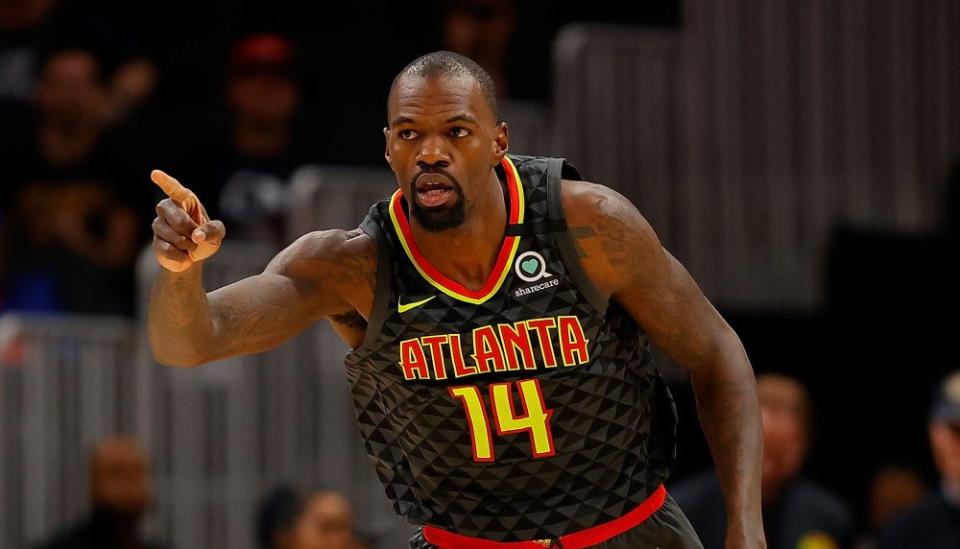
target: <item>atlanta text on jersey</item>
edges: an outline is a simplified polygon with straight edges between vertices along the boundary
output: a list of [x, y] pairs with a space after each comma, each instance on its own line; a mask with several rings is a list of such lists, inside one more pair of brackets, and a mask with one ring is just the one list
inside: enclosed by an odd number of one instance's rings
[[[579, 319], [575, 316], [557, 316], [479, 327], [468, 334], [455, 333], [424, 336], [400, 341], [400, 368], [406, 381], [456, 379], [490, 373], [578, 366], [589, 362], [588, 343]], [[464, 354], [472, 348], [473, 354]]]

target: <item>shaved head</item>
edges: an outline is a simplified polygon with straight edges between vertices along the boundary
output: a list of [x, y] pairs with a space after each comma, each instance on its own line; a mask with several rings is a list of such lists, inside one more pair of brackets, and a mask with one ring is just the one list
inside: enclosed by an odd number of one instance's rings
[[393, 95], [399, 81], [407, 77], [431, 78], [442, 77], [467, 77], [476, 82], [486, 103], [494, 117], [495, 122], [499, 122], [499, 116], [496, 98], [496, 88], [492, 77], [478, 64], [472, 60], [459, 54], [447, 51], [438, 51], [418, 57], [401, 70], [394, 79], [390, 89], [390, 96]]
[[502, 188], [495, 169], [501, 163], [509, 145], [506, 123], [497, 121], [492, 80], [476, 63], [464, 57], [448, 52], [438, 52], [416, 59], [395, 78], [388, 101], [385, 134], [385, 158], [397, 177], [398, 184], [408, 202], [409, 212], [418, 229], [434, 232], [456, 229], [471, 219], [480, 219], [486, 210], [503, 202]]

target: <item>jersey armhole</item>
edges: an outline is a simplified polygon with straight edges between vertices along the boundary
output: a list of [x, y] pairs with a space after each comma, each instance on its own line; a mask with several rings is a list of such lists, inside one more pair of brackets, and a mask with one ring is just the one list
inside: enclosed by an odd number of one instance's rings
[[[554, 233], [556, 242], [569, 275], [579, 290], [601, 315], [606, 314], [608, 301], [590, 280], [582, 266], [574, 242], [568, 229]], [[549, 160], [547, 168], [547, 188], [548, 218], [555, 220], [565, 220], [561, 196], [561, 181], [565, 173], [574, 178], [580, 179], [577, 171], [562, 158], [554, 158]]]
[[391, 289], [391, 269], [392, 261], [390, 255], [390, 249], [382, 230], [378, 223], [369, 215], [359, 227], [375, 241], [377, 250], [376, 285], [374, 292], [374, 300], [370, 316], [367, 322], [367, 327], [361, 345], [354, 350], [369, 348], [373, 345], [382, 328], [388, 312]]

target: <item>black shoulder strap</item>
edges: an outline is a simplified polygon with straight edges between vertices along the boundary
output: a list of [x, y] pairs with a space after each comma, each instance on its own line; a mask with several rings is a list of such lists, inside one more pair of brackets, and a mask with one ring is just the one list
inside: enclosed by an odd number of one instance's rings
[[565, 219], [556, 219], [546, 218], [540, 220], [522, 223], [523, 224], [511, 224], [506, 227], [505, 236], [516, 236], [525, 237], [539, 234], [556, 233], [568, 230]]
[[567, 227], [561, 197], [561, 179], [568, 179], [581, 180], [580, 176], [576, 169], [561, 158], [551, 158], [547, 170], [547, 191], [548, 211], [547, 218], [554, 223], [559, 223], [563, 224], [563, 230], [556, 231], [555, 239], [565, 265], [571, 277], [581, 292], [601, 314], [605, 314], [608, 303], [608, 299], [602, 295], [589, 278], [583, 268], [571, 234]]
[[367, 326], [361, 347], [368, 347], [374, 343], [381, 330], [390, 306], [392, 269], [393, 262], [389, 243], [382, 227], [383, 217], [379, 209], [382, 203], [377, 203], [372, 206], [369, 213], [359, 227], [375, 241], [377, 250], [377, 276], [374, 299], [370, 317], [367, 321]]

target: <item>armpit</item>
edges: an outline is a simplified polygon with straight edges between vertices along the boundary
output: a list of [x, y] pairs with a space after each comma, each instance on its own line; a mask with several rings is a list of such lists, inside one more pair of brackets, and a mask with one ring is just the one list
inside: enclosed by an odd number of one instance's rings
[[367, 326], [367, 322], [361, 314], [355, 310], [352, 310], [330, 315], [330, 320], [347, 328], [359, 330], [365, 330]]

